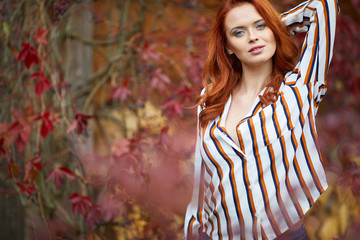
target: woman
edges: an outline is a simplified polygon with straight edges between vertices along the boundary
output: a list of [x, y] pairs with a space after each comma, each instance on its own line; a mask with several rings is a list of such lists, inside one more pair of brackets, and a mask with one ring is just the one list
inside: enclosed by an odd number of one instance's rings
[[[325, 79], [332, 55], [337, 11], [338, 7], [336, 0], [311, 0], [303, 3], [279, 17], [279, 15], [267, 0], [229, 0], [219, 11], [211, 31], [209, 46], [209, 55], [204, 68], [203, 78], [205, 87], [199, 99], [198, 114], [198, 135], [195, 156], [195, 180], [192, 199], [187, 210], [185, 220], [185, 239], [307, 239], [306, 230], [300, 220], [327, 187], [326, 177], [318, 147], [315, 118], [319, 104], [324, 96], [326, 89]], [[307, 32], [299, 58], [296, 65], [297, 50], [288, 33], [294, 34], [298, 32]]]

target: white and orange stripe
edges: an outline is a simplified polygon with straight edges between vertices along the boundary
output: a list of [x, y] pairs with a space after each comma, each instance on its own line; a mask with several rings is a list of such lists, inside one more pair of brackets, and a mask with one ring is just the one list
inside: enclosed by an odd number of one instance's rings
[[[327, 187], [326, 177], [319, 149], [315, 124], [315, 117], [319, 105], [326, 91], [326, 76], [332, 55], [338, 6], [336, 0], [312, 0], [303, 3], [282, 15], [282, 20], [292, 33], [307, 31], [299, 61], [294, 70], [286, 74], [279, 91], [278, 101], [262, 109], [258, 97], [248, 115], [236, 126], [240, 145], [239, 148], [230, 137], [225, 128], [225, 120], [232, 100], [231, 96], [225, 105], [223, 113], [203, 128], [198, 130], [195, 158], [195, 168], [193, 196], [186, 213], [185, 222], [185, 239], [198, 239], [199, 234], [205, 233], [212, 239], [274, 239], [301, 219]], [[198, 113], [202, 110], [199, 106]]]

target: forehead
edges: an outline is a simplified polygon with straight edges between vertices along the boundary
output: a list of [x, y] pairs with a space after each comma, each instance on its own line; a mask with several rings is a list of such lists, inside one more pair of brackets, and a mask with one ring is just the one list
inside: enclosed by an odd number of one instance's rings
[[229, 30], [234, 27], [241, 26], [245, 26], [253, 24], [256, 20], [262, 19], [261, 15], [258, 13], [256, 9], [252, 3], [251, 3], [246, 2], [242, 3], [230, 10], [226, 16], [225, 21], [225, 26], [226, 30]]

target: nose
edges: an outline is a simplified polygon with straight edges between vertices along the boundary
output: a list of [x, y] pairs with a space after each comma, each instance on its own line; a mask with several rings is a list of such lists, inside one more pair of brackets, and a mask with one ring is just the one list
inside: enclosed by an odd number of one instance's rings
[[250, 30], [249, 33], [248, 37], [249, 41], [249, 43], [252, 43], [258, 41], [258, 37], [255, 31], [254, 30]]

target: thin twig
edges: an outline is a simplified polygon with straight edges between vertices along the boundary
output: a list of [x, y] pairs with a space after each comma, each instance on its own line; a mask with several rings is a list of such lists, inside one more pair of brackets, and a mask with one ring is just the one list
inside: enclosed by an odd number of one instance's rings
[[187, 78], [185, 73], [181, 68], [179, 64], [174, 60], [168, 56], [160, 52], [157, 52], [161, 57], [167, 61], [172, 65], [174, 66], [176, 70], [187, 86], [191, 87], [192, 85], [192, 84]]
[[89, 82], [92, 82], [91, 79], [95, 79], [97, 78], [96, 75], [103, 76], [103, 78], [101, 80], [93, 89], [86, 100], [82, 111], [84, 114], [87, 113], [87, 109], [91, 101], [97, 92], [106, 82], [109, 78], [108, 76], [104, 76], [112, 67], [112, 64], [110, 63], [103, 69], [99, 71], [89, 79]]
[[49, 233], [50, 237], [51, 240], [53, 235], [52, 233], [47, 220], [44, 213], [44, 208], [42, 200], [42, 197], [40, 191], [38, 191], [38, 195], [39, 205], [40, 209], [41, 217]]
[[74, 39], [78, 40], [87, 45], [94, 46], [106, 46], [113, 45], [119, 42], [120, 37], [114, 39], [103, 41], [96, 40], [92, 39], [85, 38], [85, 37], [79, 34], [75, 34], [77, 33], [67, 31], [66, 33], [65, 31], [65, 36], [69, 38], [70, 39]]

